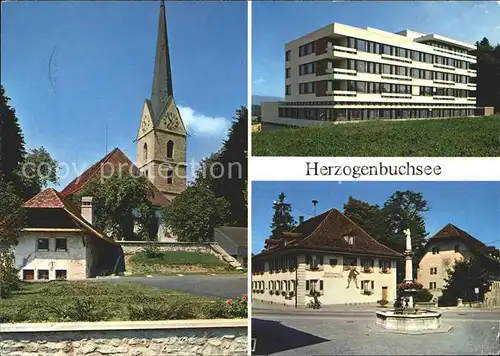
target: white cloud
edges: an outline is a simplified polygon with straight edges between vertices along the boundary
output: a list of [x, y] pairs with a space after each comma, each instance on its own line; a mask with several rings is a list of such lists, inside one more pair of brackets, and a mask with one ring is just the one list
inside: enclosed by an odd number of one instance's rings
[[178, 106], [183, 121], [189, 134], [210, 137], [225, 137], [231, 125], [231, 121], [223, 117], [210, 117], [196, 111], [189, 107]]
[[265, 79], [262, 77], [260, 77], [258, 78], [254, 80], [253, 79], [253, 84], [261, 84], [265, 83]]

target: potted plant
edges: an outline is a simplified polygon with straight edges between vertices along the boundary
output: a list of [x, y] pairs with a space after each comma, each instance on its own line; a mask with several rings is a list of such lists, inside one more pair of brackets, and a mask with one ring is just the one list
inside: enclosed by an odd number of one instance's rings
[[289, 295], [290, 295], [291, 298], [293, 298], [295, 294], [294, 291], [290, 291]]
[[378, 300], [377, 303], [381, 306], [383, 307], [388, 304], [388, 300], [384, 299], [380, 299], [382, 300]]
[[278, 291], [279, 290], [275, 291], [275, 295], [277, 296], [281, 293]]
[[373, 292], [369, 290], [363, 290], [363, 294], [369, 296], [373, 294]]
[[273, 290], [269, 290], [269, 294], [272, 295], [273, 295]]
[[286, 297], [286, 292], [285, 291], [281, 291], [283, 292], [281, 293], [283, 297]]

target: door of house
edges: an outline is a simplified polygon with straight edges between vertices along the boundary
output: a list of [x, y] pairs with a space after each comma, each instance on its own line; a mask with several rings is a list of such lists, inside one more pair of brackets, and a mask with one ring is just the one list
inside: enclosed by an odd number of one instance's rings
[[383, 287], [382, 288], [382, 300], [387, 300], [388, 296], [388, 288], [389, 287], [385, 286]]
[[23, 280], [34, 280], [34, 270], [23, 270]]

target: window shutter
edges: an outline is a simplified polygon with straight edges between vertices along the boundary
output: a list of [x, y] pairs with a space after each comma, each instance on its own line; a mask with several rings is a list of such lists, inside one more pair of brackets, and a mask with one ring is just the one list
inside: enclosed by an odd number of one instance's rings
[[306, 255], [306, 264], [310, 264], [310, 256], [308, 255]]
[[320, 280], [320, 289], [319, 287], [320, 291], [323, 291], [323, 280]]
[[306, 280], [306, 291], [309, 291], [310, 287], [310, 283], [309, 280]]
[[372, 258], [371, 263], [371, 268], [374, 268], [374, 261]]
[[320, 260], [319, 264], [322, 265], [323, 265], [323, 258], [322, 254], [319, 258], [319, 262]]
[[371, 284], [371, 289], [374, 290], [374, 282], [372, 279]]

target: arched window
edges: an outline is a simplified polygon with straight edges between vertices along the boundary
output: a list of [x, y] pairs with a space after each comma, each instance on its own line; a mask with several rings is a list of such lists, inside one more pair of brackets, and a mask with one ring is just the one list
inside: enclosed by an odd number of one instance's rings
[[169, 140], [167, 144], [167, 158], [173, 158], [173, 154], [174, 144], [172, 140]]
[[144, 143], [143, 148], [143, 158], [145, 161], [148, 159], [147, 155], [148, 157], [147, 147], [147, 143]]

